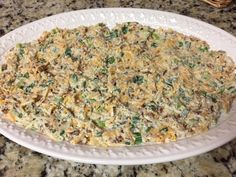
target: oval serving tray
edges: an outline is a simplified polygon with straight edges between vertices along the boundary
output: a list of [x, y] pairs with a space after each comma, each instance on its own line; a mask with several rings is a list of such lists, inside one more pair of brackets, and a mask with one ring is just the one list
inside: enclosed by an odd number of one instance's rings
[[[63, 159], [86, 163], [103, 164], [129, 165], [140, 164], [157, 163], [181, 159], [203, 153], [222, 145], [236, 137], [236, 103], [234, 103], [230, 113], [222, 115], [217, 125], [206, 133], [188, 138], [165, 144], [151, 144], [136, 146], [100, 148], [91, 146], [81, 145], [73, 145], [63, 142], [59, 143], [51, 141], [45, 137], [31, 131], [27, 131], [0, 117], [0, 133], [19, 144], [26, 147], [44, 154]], [[208, 42], [212, 49], [217, 50], [224, 50], [236, 63], [236, 38], [228, 33], [216, 27], [192, 18], [167, 12], [141, 9], [115, 8], [108, 8], [106, 9], [95, 9], [74, 11], [60, 14], [45, 18], [23, 26], [11, 32], [0, 38], [0, 62], [4, 62], [4, 54], [17, 43], [29, 42], [38, 38], [42, 32], [56, 27], [63, 28], [74, 28], [80, 25], [89, 25], [96, 24], [100, 22], [106, 23], [109, 27], [113, 27], [116, 23], [120, 23], [130, 21], [135, 21], [153, 27], [171, 28], [187, 35], [192, 35]]]

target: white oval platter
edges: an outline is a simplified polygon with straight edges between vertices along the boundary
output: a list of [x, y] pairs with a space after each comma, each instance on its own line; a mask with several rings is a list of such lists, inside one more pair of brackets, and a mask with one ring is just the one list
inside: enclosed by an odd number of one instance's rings
[[[142, 164], [157, 163], [176, 160], [185, 158], [206, 152], [222, 145], [236, 137], [236, 104], [234, 103], [230, 112], [222, 115], [217, 125], [206, 133], [188, 138], [165, 144], [154, 144], [135, 146], [123, 147], [101, 148], [83, 145], [73, 145], [66, 143], [60, 143], [54, 142], [38, 134], [23, 129], [18, 127], [12, 123], [0, 118], [0, 133], [15, 142], [21, 145], [41, 153], [63, 159], [86, 163], [101, 164], [131, 165], [138, 164]], [[102, 22], [106, 24], [112, 28], [116, 23], [120, 23], [130, 21], [135, 21], [153, 27], [171, 28], [179, 32], [197, 37], [206, 41], [210, 44], [212, 50], [225, 50], [233, 59], [236, 63], [236, 38], [228, 33], [218, 28], [211, 25], [192, 18], [167, 12], [142, 9], [116, 8], [106, 8], [104, 9], [94, 9], [74, 11], [60, 14], [45, 18], [23, 26], [11, 32], [0, 38], [0, 62], [4, 62], [4, 54], [17, 43], [29, 42], [38, 38], [42, 32], [56, 27], [63, 28], [74, 28], [80, 25], [90, 25]]]

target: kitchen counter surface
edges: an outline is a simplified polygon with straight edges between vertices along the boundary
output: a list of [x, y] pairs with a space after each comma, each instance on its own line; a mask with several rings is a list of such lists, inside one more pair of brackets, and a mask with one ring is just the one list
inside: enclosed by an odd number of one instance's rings
[[[133, 177], [137, 176], [142, 177], [166, 176], [171, 177], [223, 177], [236, 177], [236, 139], [223, 146], [204, 154], [182, 160], [158, 164], [129, 166], [112, 166], [84, 164], [61, 160], [54, 158], [32, 151], [17, 144], [0, 135], [0, 176], [3, 177], [36, 177], [41, 176], [54, 177], [75, 176], [94, 177], [98, 176], [111, 177], [115, 176], [119, 177], [124, 176], [129, 177]], [[118, 1], [114, 0], [82, 0], [78, 1], [72, 0], [60, 0], [56, 1], [50, 0], [44, 2], [37, 0], [20, 0], [16, 1], [10, 0], [0, 1], [0, 36], [23, 25], [41, 18], [63, 12], [88, 8], [113, 7], [129, 7], [155, 9], [160, 10], [173, 12], [196, 18], [219, 27], [236, 36], [236, 0], [227, 7], [222, 9], [214, 8], [198, 0], [165, 0], [134, 0], [128, 1], [122, 0]]]

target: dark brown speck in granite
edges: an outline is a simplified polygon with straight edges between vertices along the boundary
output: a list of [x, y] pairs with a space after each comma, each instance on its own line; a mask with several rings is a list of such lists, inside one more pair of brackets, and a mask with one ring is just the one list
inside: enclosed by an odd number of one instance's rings
[[0, 36], [3, 36], [5, 33], [3, 29], [0, 29]]
[[[32, 151], [17, 144], [0, 135], [0, 176], [3, 177], [64, 177], [68, 176], [73, 177], [98, 177], [102, 176], [107, 177], [155, 177], [206, 177], [236, 177], [236, 139], [225, 145], [207, 153], [177, 161], [157, 164], [128, 166], [112, 166], [85, 164], [62, 160], [51, 157]], [[221, 9], [214, 8], [199, 0], [135, 0], [131, 1], [123, 0], [79, 0], [81, 1], [73, 0], [58, 1], [52, 0], [45, 1], [33, 0], [22, 0], [16, 1], [14, 0], [0, 1], [0, 36], [23, 25], [41, 18], [68, 11], [82, 9], [106, 7], [128, 7], [154, 9], [159, 10], [172, 12], [189, 16], [201, 20], [219, 27], [227, 31], [236, 36], [236, 1], [233, 1], [228, 7]]]

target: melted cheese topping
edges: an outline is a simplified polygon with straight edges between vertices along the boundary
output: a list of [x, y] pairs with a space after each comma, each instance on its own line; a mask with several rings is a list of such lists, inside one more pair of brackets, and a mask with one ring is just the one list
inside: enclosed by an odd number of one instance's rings
[[103, 24], [86, 27], [82, 26], [75, 29], [54, 29], [49, 32], [45, 32], [38, 40], [31, 43], [19, 44], [9, 52], [6, 58], [6, 63], [1, 66], [0, 108], [8, 119], [23, 127], [42, 133], [57, 141], [68, 141], [75, 144], [87, 144], [101, 146], [132, 145], [150, 142], [161, 143], [170, 141], [207, 131], [219, 118], [222, 110], [228, 111], [236, 94], [235, 84], [236, 78], [234, 73], [235, 66], [232, 60], [222, 51], [210, 51], [207, 43], [196, 38], [183, 35], [172, 30], [155, 29], [136, 23], [123, 23], [110, 30]]

